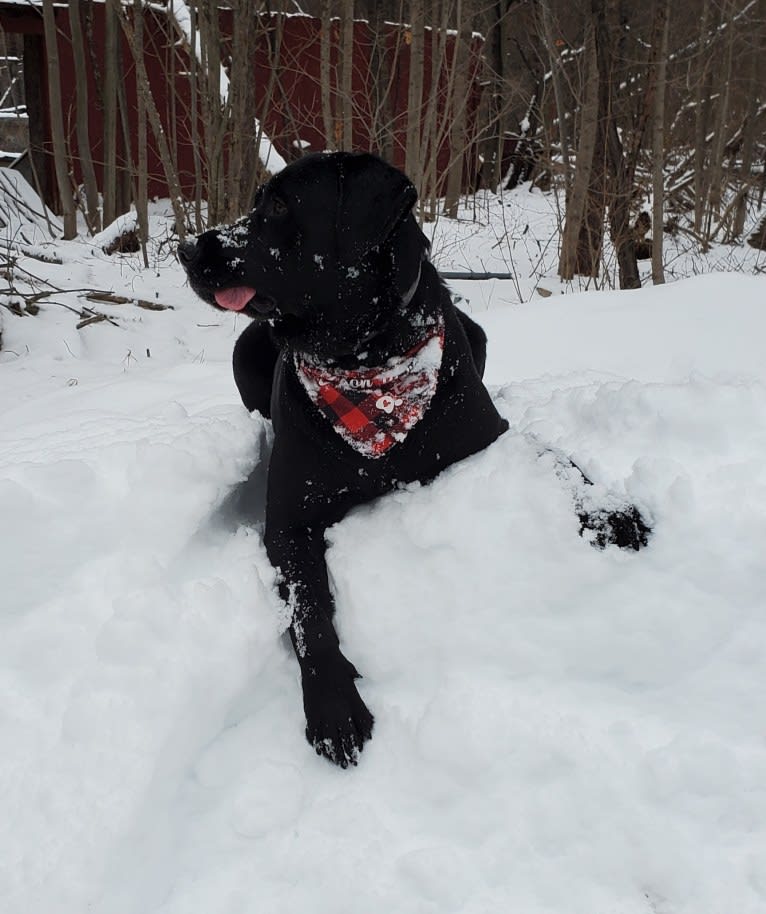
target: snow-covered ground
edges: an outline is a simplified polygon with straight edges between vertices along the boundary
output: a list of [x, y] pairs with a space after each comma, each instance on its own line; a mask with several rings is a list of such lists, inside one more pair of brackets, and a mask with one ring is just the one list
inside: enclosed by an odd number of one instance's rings
[[[216, 507], [261, 458], [268, 429], [239, 405], [228, 362], [241, 322], [193, 300], [166, 246], [154, 247], [148, 272], [135, 254], [108, 258], [85, 241], [56, 245], [61, 266], [24, 258], [18, 265], [62, 288], [99, 288], [174, 307], [157, 313], [128, 304], [90, 303], [114, 319], [76, 329], [75, 293], [52, 294], [38, 316], [6, 317], [0, 371], [0, 910], [5, 914], [315, 914], [500, 914], [764, 914], [766, 902], [766, 278], [720, 272], [632, 293], [533, 294], [538, 283], [558, 293], [550, 272], [530, 270], [538, 243], [513, 230], [522, 282], [454, 283], [491, 336], [487, 380], [513, 429], [488, 450], [447, 471], [429, 487], [412, 487], [355, 512], [331, 532], [330, 563], [344, 648], [365, 676], [360, 689], [376, 716], [375, 734], [355, 770], [341, 771], [314, 755], [304, 740], [300, 688], [258, 527], [230, 529]], [[656, 523], [651, 545], [639, 554], [594, 550], [579, 538], [569, 495], [523, 433], [530, 432], [573, 455], [595, 480], [638, 502]], [[471, 242], [439, 224], [442, 266], [495, 269], [482, 234], [465, 223]], [[514, 224], [526, 221], [522, 202], [508, 208]]]
[[[559, 226], [563, 223], [563, 200], [554, 193], [544, 193], [526, 184], [501, 197], [487, 191], [480, 191], [460, 208], [458, 221], [450, 221], [443, 217], [425, 227], [425, 232], [433, 239], [432, 258], [443, 271], [478, 271], [510, 274], [511, 280], [504, 286], [496, 288], [492, 280], [482, 282], [476, 301], [491, 305], [522, 302], [541, 295], [618, 287], [616, 257], [609, 236], [605, 234], [601, 273], [598, 278], [576, 277], [570, 282], [562, 282], [557, 275]], [[668, 282], [689, 276], [720, 272], [765, 273], [766, 269], [766, 251], [755, 249], [746, 244], [712, 244], [707, 252], [702, 253], [697, 242], [688, 231], [687, 220], [677, 218], [680, 226], [675, 234], [665, 234], [663, 240], [663, 262]], [[744, 238], [748, 237], [766, 212], [766, 206], [760, 211], [753, 205], [749, 211]], [[644, 284], [651, 284], [651, 260], [640, 260], [639, 272]]]

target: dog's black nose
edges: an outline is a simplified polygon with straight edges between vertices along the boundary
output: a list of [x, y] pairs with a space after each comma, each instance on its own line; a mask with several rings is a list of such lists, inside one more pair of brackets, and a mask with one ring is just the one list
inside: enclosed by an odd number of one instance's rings
[[179, 259], [183, 266], [188, 266], [195, 260], [198, 253], [198, 247], [196, 241], [192, 240], [184, 240], [179, 243], [177, 247], [177, 253]]

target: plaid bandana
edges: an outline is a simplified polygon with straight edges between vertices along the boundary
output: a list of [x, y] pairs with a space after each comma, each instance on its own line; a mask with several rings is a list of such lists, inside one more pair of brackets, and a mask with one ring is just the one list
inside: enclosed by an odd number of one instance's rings
[[436, 390], [444, 345], [444, 321], [441, 313], [436, 325], [426, 328], [426, 336], [405, 354], [392, 358], [382, 367], [353, 370], [342, 370], [295, 353], [294, 360], [298, 377], [312, 402], [327, 417], [343, 440], [365, 457], [380, 458], [394, 445], [403, 441], [409, 432], [424, 415]]

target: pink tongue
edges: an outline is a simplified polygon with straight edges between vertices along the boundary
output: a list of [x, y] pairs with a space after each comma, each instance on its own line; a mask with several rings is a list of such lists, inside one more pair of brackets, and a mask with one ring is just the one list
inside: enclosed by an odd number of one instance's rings
[[255, 289], [245, 286], [219, 290], [215, 292], [215, 298], [218, 305], [229, 310], [238, 311], [242, 310], [255, 294]]

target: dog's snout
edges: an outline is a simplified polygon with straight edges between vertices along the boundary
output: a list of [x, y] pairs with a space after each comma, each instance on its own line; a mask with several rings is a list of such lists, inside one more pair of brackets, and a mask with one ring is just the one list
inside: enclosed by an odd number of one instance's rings
[[180, 242], [177, 248], [178, 257], [183, 266], [187, 267], [193, 263], [199, 253], [199, 249], [195, 240], [185, 240]]

